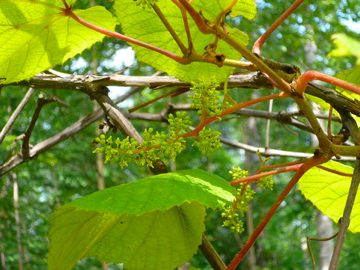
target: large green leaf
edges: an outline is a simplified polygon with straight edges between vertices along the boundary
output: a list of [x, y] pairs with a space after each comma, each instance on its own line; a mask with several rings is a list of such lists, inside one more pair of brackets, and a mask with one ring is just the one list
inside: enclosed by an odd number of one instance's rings
[[[177, 44], [157, 15], [153, 9], [149, 8], [144, 9], [141, 5], [137, 5], [126, 0], [116, 0], [114, 6], [118, 20], [121, 22], [122, 28], [126, 35], [136, 39], [172, 52], [180, 56], [183, 56], [181, 51]], [[213, 77], [214, 81], [224, 81], [227, 75], [235, 69], [231, 67], [223, 67], [219, 68], [213, 64], [195, 62], [188, 65], [182, 65], [163, 55], [145, 48], [134, 45], [131, 45], [137, 53], [138, 60], [142, 61], [168, 73], [182, 80], [189, 81], [196, 81], [203, 76], [208, 76]], [[180, 10], [172, 1], [156, 1], [156, 3], [166, 18], [185, 46], [187, 46], [188, 43], [183, 21]], [[228, 0], [198, 0], [191, 2], [195, 9], [201, 11], [207, 20], [213, 21], [220, 12], [229, 2]], [[215, 41], [214, 35], [206, 35], [201, 33], [190, 16], [188, 15], [189, 24], [194, 50], [200, 54], [205, 52], [204, 48]], [[233, 10], [235, 15], [243, 15], [249, 18], [255, 17], [255, 5], [254, 0], [238, 1]], [[224, 54], [226, 58], [240, 60], [241, 55], [230, 46], [221, 40], [219, 40], [216, 52]], [[237, 29], [228, 29], [231, 35], [244, 45], [248, 44], [248, 38], [246, 34]]]
[[[336, 224], [342, 216], [350, 186], [351, 180], [351, 176], [344, 176], [337, 174], [315, 167], [304, 174], [304, 175], [299, 182], [299, 188], [306, 198], [312, 202], [319, 210], [330, 217]], [[358, 193], [351, 215], [351, 222], [349, 228], [350, 231], [355, 232], [360, 232], [360, 196]], [[330, 169], [347, 174], [353, 174], [353, 168], [333, 161], [330, 161], [325, 164], [321, 165]]]
[[126, 269], [172, 269], [191, 259], [201, 241], [201, 235], [204, 230], [205, 207], [210, 207], [215, 209], [233, 201], [235, 197], [236, 191], [227, 181], [213, 174], [200, 170], [187, 170], [149, 177], [141, 180], [99, 191], [72, 202], [61, 207], [54, 212], [51, 222], [50, 239], [49, 269], [71, 269], [78, 260], [90, 256], [96, 256], [101, 261], [123, 263]]
[[[1, 83], [5, 84], [19, 81], [30, 78], [40, 72], [56, 65], [64, 63], [66, 60], [73, 57], [96, 42], [102, 40], [104, 35], [85, 27], [63, 13], [62, 9], [64, 5], [62, 0], [0, 0], [0, 73]], [[79, 10], [73, 11], [79, 16], [88, 21], [113, 31], [117, 23], [112, 14], [102, 7], [94, 7], [86, 10]], [[69, 5], [73, 4], [75, 0], [66, 0]]]

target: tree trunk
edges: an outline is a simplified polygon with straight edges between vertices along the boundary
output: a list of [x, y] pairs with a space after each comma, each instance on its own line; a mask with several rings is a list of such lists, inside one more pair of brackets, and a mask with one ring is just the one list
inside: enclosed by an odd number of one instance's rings
[[[328, 270], [334, 248], [334, 243], [333, 239], [328, 241], [319, 241], [319, 263], [320, 261], [319, 268], [321, 270]], [[333, 228], [333, 224], [331, 220], [328, 216], [324, 215], [319, 211], [318, 210], [317, 217], [317, 222], [318, 238], [322, 239], [323, 238], [327, 238], [333, 235], [334, 233]]]
[[18, 260], [19, 270], [23, 270], [24, 269], [23, 262], [23, 250], [21, 236], [21, 226], [20, 222], [19, 203], [19, 192], [18, 188], [17, 175], [11, 171], [11, 175], [13, 179], [13, 194], [14, 214], [15, 220], [16, 234], [17, 242], [18, 256]]

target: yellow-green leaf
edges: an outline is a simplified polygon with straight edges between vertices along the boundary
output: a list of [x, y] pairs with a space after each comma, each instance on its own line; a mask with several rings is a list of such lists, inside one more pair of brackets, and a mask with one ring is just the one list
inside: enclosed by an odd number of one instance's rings
[[337, 48], [332, 50], [328, 55], [328, 57], [334, 57], [353, 56], [357, 57], [357, 61], [356, 64], [360, 66], [360, 41], [350, 37], [343, 33], [332, 34], [331, 38], [333, 42], [336, 46]]
[[[73, 57], [98, 41], [101, 41], [104, 35], [85, 27], [63, 13], [64, 4], [62, 0], [1, 0], [0, 5], [0, 75], [2, 85], [27, 79], [41, 72], [58, 64], [62, 64], [68, 59]], [[104, 8], [99, 6], [84, 10], [79, 10], [73, 11], [79, 16], [88, 21], [110, 30], [115, 30], [116, 22], [111, 13]], [[75, 0], [68, 1], [68, 5], [74, 4]]]
[[[336, 224], [342, 216], [350, 186], [351, 180], [351, 176], [347, 176], [341, 175], [315, 167], [305, 173], [299, 182], [299, 188], [306, 198], [312, 202], [321, 212], [329, 216]], [[360, 197], [358, 193], [351, 215], [351, 222], [349, 228], [350, 232], [360, 232]], [[332, 170], [351, 175], [353, 172], [353, 168], [334, 161], [330, 161], [325, 164], [321, 165]]]
[[[336, 74], [336, 77], [343, 80], [356, 85], [360, 87], [360, 65], [356, 67], [348, 70], [341, 71]], [[354, 93], [342, 88], [338, 87], [337, 86], [336, 90], [353, 100], [360, 100], [360, 96], [358, 94]], [[357, 115], [353, 115], [353, 117], [356, 121], [359, 126], [360, 124], [360, 119]]]

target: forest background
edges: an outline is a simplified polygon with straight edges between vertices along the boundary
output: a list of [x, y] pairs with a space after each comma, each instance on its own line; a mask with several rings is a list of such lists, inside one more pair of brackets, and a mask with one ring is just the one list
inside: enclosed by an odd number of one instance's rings
[[[0, 248], [2, 269], [46, 269], [48, 246], [49, 219], [53, 211], [59, 206], [100, 189], [136, 180], [150, 175], [149, 169], [132, 164], [123, 170], [118, 165], [109, 163], [102, 167], [103, 157], [93, 153], [92, 139], [99, 133], [100, 119], [80, 132], [30, 161], [19, 166], [0, 178]], [[267, 58], [296, 65], [304, 71], [312, 69], [332, 75], [341, 70], [356, 66], [356, 58], [351, 56], [338, 58], [328, 56], [335, 47], [330, 36], [337, 33], [344, 33], [357, 39], [359, 35], [352, 23], [359, 21], [360, 6], [357, 0], [327, 1], [306, 1], [280, 26], [263, 47], [262, 52]], [[306, 237], [317, 237], [325, 220], [311, 203], [307, 201], [299, 191], [294, 190], [289, 195], [263, 233], [241, 269], [299, 269], [310, 269], [311, 264], [306, 245]], [[223, 138], [253, 146], [309, 153], [313, 150], [313, 137], [308, 133], [290, 126], [286, 128], [275, 120], [271, 120], [270, 133], [266, 131], [268, 119], [235, 115], [216, 125]], [[275, 185], [273, 191], [258, 192], [252, 203], [249, 214], [244, 218], [248, 231], [236, 236], [221, 225], [222, 221], [217, 214], [209, 211], [206, 222], [206, 234], [225, 262], [231, 260], [246, 240], [248, 234], [261, 219], [291, 177], [291, 173], [274, 177]], [[45, 90], [71, 106], [54, 103], [44, 106], [32, 135], [31, 144], [36, 144], [60, 132], [80, 119], [98, 109], [94, 102], [81, 92], [49, 89]], [[186, 151], [180, 154], [175, 161], [165, 161], [171, 171], [194, 168], [201, 168], [226, 178], [231, 168], [239, 166], [254, 173], [261, 165], [257, 156], [237, 147], [225, 145], [210, 156], [203, 156], [197, 149], [193, 149], [190, 142]], [[63, 65], [53, 69], [72, 74], [111, 74], [124, 68], [123, 59], [129, 59], [128, 45], [121, 41], [106, 37], [103, 43], [99, 43]], [[251, 45], [293, 1], [257, 1], [258, 15], [254, 21], [240, 19], [228, 23], [232, 27], [239, 27], [249, 35]], [[10, 155], [18, 150], [21, 144], [13, 140], [25, 132], [36, 106], [37, 98], [42, 92], [36, 92], [25, 107], [13, 128], [0, 147], [0, 163], [4, 162]], [[147, 120], [146, 115], [158, 114], [172, 102], [178, 104], [190, 103], [185, 94], [173, 98], [162, 99], [142, 109], [132, 122], [139, 131], [149, 127], [167, 131], [167, 123]], [[0, 127], [4, 125], [28, 89], [24, 87], [8, 86], [1, 91]], [[118, 104], [120, 108], [127, 109], [159, 96], [158, 92], [147, 88], [130, 89], [112, 88], [112, 97], [120, 97], [126, 93], [136, 93], [127, 97]], [[358, 250], [359, 235], [348, 233], [343, 249], [340, 269], [358, 269], [360, 262]], [[123, 74], [152, 76], [157, 71], [153, 68], [136, 60]], [[269, 90], [232, 89], [232, 94], [240, 100], [246, 100], [267, 94]], [[92, 257], [78, 263], [75, 269], [121, 269], [120, 265], [104, 266]], [[273, 112], [297, 112], [291, 100], [276, 100], [273, 105]], [[92, 5], [104, 5], [111, 9], [112, 2], [78, 0], [74, 8], [86, 8]], [[201, 269], [212, 269], [199, 251], [191, 264]], [[321, 261], [318, 243], [313, 242], [312, 246], [316, 259]], [[268, 104], [262, 103], [250, 108], [268, 112]], [[294, 157], [275, 157], [278, 163], [292, 161]], [[337, 227], [330, 220], [330, 227]]]

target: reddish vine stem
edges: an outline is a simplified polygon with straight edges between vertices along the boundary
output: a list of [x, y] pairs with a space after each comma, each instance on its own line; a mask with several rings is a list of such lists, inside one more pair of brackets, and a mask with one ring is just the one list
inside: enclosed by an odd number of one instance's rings
[[209, 34], [210, 33], [209, 29], [203, 20], [202, 16], [193, 8], [187, 0], [178, 0], [181, 4], [187, 11], [194, 20], [198, 28], [201, 32], [205, 34]]
[[274, 169], [282, 167], [286, 167], [295, 165], [304, 163], [307, 159], [301, 159], [299, 160], [298, 160], [291, 162], [284, 163], [272, 165], [263, 166], [263, 167], [259, 169], [257, 173], [259, 173], [266, 170]]
[[292, 5], [275, 21], [266, 31], [254, 44], [253, 47], [252, 52], [261, 55], [261, 50], [262, 46], [274, 31], [289, 15], [293, 13], [293, 11], [299, 7], [304, 1], [305, 0], [296, 0], [293, 5]]
[[299, 77], [299, 78], [294, 84], [295, 87], [298, 93], [304, 93], [306, 89], [308, 83], [312, 80], [320, 80], [339, 87], [343, 88], [352, 92], [360, 95], [360, 87], [340, 79], [315, 71], [307, 71]]
[[237, 104], [225, 110], [220, 114], [222, 115], [218, 115], [211, 117], [207, 118], [198, 125], [195, 129], [190, 132], [181, 136], [184, 138], [191, 137], [196, 137], [201, 130], [206, 126], [212, 122], [218, 120], [218, 119], [234, 112], [243, 108], [259, 103], [273, 99], [280, 98], [284, 98], [289, 96], [286, 93], [282, 92], [280, 93], [274, 94], [247, 101], [242, 103]]
[[267, 224], [278, 208], [282, 202], [288, 194], [297, 183], [299, 179], [303, 176], [306, 171], [313, 167], [323, 163], [331, 159], [331, 155], [322, 155], [320, 156], [315, 156], [307, 161], [303, 164], [299, 168], [296, 173], [288, 184], [276, 200], [266, 215], [255, 230], [246, 243], [242, 249], [235, 257], [232, 262], [228, 265], [227, 270], [234, 270], [241, 261], [247, 252], [254, 243]]
[[319, 165], [321, 166], [316, 166], [319, 168], [326, 171], [342, 176], [352, 177], [353, 175], [354, 174], [349, 174], [340, 172], [336, 170], [331, 169], [324, 166], [323, 166]]
[[297, 165], [289, 166], [284, 168], [266, 172], [264, 173], [259, 173], [254, 175], [239, 179], [228, 182], [233, 186], [242, 183], [249, 183], [253, 181], [254, 180], [268, 176], [273, 175], [279, 174], [281, 173], [293, 171], [297, 171], [302, 165], [303, 164], [295, 164]]
[[185, 65], [190, 63], [191, 61], [190, 59], [181, 57], [169, 51], [163, 49], [144, 42], [134, 39], [116, 32], [111, 31], [98, 26], [84, 20], [75, 14], [71, 9], [65, 8], [64, 13], [68, 16], [72, 18], [81, 24], [87, 27], [105, 35], [112, 37], [129, 42], [134, 44], [154, 51], [164, 55], [168, 57], [181, 64]]

